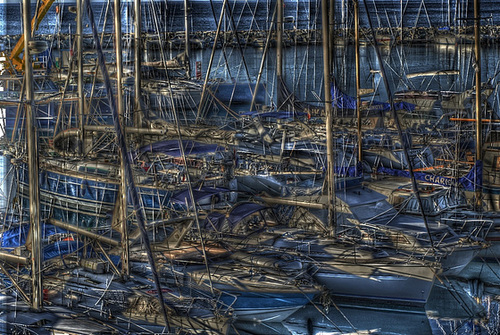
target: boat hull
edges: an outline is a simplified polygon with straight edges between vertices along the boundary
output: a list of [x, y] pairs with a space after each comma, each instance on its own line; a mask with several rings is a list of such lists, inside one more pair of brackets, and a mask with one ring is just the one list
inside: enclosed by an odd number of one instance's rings
[[[114, 211], [119, 190], [119, 182], [116, 178], [100, 176], [96, 177], [88, 173], [79, 173], [70, 170], [58, 171], [47, 168], [40, 171], [40, 202], [42, 218], [47, 218], [51, 217], [61, 221], [80, 226], [91, 227], [108, 226]], [[174, 193], [170, 190], [158, 188], [153, 185], [142, 185], [137, 188], [145, 210], [147, 219], [151, 221], [163, 219], [165, 210], [168, 206], [170, 197]], [[26, 164], [19, 164], [18, 190], [24, 204], [28, 206], [29, 200], [28, 168]]]
[[279, 292], [272, 291], [268, 292], [247, 292], [229, 291], [221, 296], [221, 301], [233, 311], [232, 314], [237, 320], [244, 321], [279, 322], [281, 322], [298, 310], [310, 302], [318, 292], [316, 290], [308, 292], [301, 292], [291, 287], [289, 292], [282, 290]]
[[427, 301], [434, 282], [434, 272], [431, 267], [400, 264], [390, 265], [372, 266], [370, 273], [366, 272], [367, 266], [358, 266], [354, 265], [342, 265], [330, 266], [318, 269], [314, 274], [313, 277], [319, 284], [323, 285], [329, 290], [332, 295], [351, 298], [381, 301], [390, 301], [394, 303], [399, 303], [415, 305], [424, 305]]

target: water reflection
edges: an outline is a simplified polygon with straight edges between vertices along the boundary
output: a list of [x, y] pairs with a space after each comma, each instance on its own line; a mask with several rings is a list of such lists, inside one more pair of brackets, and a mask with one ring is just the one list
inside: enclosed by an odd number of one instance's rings
[[322, 304], [306, 306], [281, 323], [264, 323], [238, 322], [234, 324], [231, 334], [284, 334], [303, 335], [364, 334], [421, 335], [431, 334], [435, 335], [490, 334], [498, 334], [500, 327], [500, 307], [499, 303], [500, 291], [500, 263], [487, 263], [480, 260], [473, 262], [456, 278], [439, 278], [435, 284], [428, 302], [424, 307], [400, 306], [385, 304], [372, 304], [353, 301], [340, 301], [336, 299], [325, 309]]
[[323, 335], [330, 334], [409, 334], [422, 335], [431, 333], [430, 325], [424, 309], [394, 309], [389, 306], [384, 307], [378, 306], [373, 306], [351, 305], [342, 303], [325, 310], [318, 306], [307, 306], [290, 317], [280, 324], [254, 324], [248, 323], [235, 325], [239, 331], [245, 331], [251, 334], [319, 334]]

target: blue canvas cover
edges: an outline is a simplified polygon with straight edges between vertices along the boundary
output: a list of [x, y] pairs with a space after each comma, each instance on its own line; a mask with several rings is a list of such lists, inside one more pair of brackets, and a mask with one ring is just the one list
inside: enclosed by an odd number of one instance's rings
[[48, 245], [43, 248], [43, 255], [44, 260], [48, 260], [57, 257], [72, 253], [78, 250], [79, 247], [82, 247], [83, 243], [75, 240], [69, 240], [65, 241], [59, 241]]
[[[15, 248], [25, 244], [28, 235], [29, 229], [29, 224], [23, 224], [12, 228], [6, 231], [2, 234], [1, 241], [1, 248]], [[42, 223], [42, 239], [46, 238], [57, 233], [68, 233], [68, 231], [50, 224]]]
[[1, 241], [1, 248], [15, 248], [25, 244], [29, 229], [29, 224], [22, 224], [24, 225], [17, 226], [6, 231], [2, 234]]
[[[333, 82], [331, 86], [332, 106], [342, 109], [348, 109], [355, 110], [357, 106], [357, 101], [356, 97], [350, 96], [342, 92]], [[369, 102], [370, 110], [375, 110], [385, 112], [390, 110], [391, 108], [390, 104], [386, 102], [372, 101]], [[417, 107], [413, 104], [406, 102], [402, 101], [400, 102], [394, 103], [395, 110], [400, 110], [413, 111]]]
[[[2, 234], [1, 241], [1, 248], [15, 248], [24, 245], [29, 232], [29, 224], [22, 224], [6, 231]], [[59, 241], [49, 244], [43, 247], [43, 259], [48, 260], [52, 258], [74, 252], [78, 249], [78, 244], [82, 245], [82, 243], [72, 239], [66, 239], [68, 240]], [[56, 234], [68, 234], [68, 231], [50, 224], [42, 223], [42, 239], [46, 239], [50, 236]]]

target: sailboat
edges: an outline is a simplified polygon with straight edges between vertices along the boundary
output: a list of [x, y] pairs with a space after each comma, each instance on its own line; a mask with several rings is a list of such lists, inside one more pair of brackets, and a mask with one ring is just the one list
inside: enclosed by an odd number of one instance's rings
[[[118, 296], [96, 299], [96, 293], [108, 285], [118, 286], [108, 272], [121, 273], [127, 260], [122, 257], [118, 263], [116, 256], [120, 254], [117, 239], [129, 234], [125, 244], [132, 246], [142, 238], [144, 242], [137, 252], [145, 257], [141, 259], [142, 266], [153, 257], [162, 257], [156, 249], [154, 255], [146, 249], [152, 245], [144, 237], [151, 236], [153, 241], [161, 241], [171, 233], [172, 226], [186, 218], [170, 218], [174, 203], [169, 201], [175, 189], [178, 196], [184, 183], [192, 197], [192, 188], [198, 183], [194, 178], [197, 173], [204, 187], [215, 185], [223, 179], [209, 175], [207, 170], [212, 163], [212, 170], [217, 170], [216, 160], [220, 161], [218, 175], [225, 178], [224, 168], [228, 163], [223, 154], [225, 150], [217, 145], [177, 139], [179, 134], [190, 133], [198, 138], [203, 132], [210, 141], [217, 141], [209, 130], [205, 129], [196, 134], [196, 127], [180, 130], [166, 124], [166, 120], [155, 120], [146, 127], [124, 127], [118, 131], [111, 125], [94, 124], [84, 125], [79, 130], [71, 129], [61, 131], [50, 141], [48, 149], [50, 154], [42, 157], [42, 172], [40, 181], [43, 217], [58, 227], [63, 227], [75, 244], [84, 246], [85, 253], [71, 253], [63, 258], [63, 264], [78, 263], [76, 272], [64, 274], [68, 294], [73, 293], [74, 285], [81, 281], [73, 276], [81, 276], [90, 279], [92, 283], [82, 288], [83, 292], [74, 299], [56, 294], [52, 298], [65, 304], [71, 304], [75, 311], [91, 313], [95, 317], [117, 315], [114, 320], [126, 320], [136, 326], [151, 329], [168, 328], [167, 314], [172, 317], [171, 325], [183, 331], [200, 331], [209, 333], [213, 328], [199, 329], [191, 325], [202, 323], [209, 317], [213, 320], [212, 307], [204, 307], [208, 313], [199, 316], [195, 313], [198, 308], [186, 308], [186, 304], [195, 306], [199, 296], [186, 299], [184, 291], [177, 299], [163, 298], [174, 307], [165, 314], [162, 297], [155, 299], [163, 290], [150, 284], [141, 292], [129, 286], [113, 290]], [[291, 277], [263, 275], [246, 278], [247, 288], [225, 284], [229, 275], [237, 276], [239, 267], [238, 262], [227, 262], [229, 267], [223, 271], [223, 264], [204, 273], [190, 268], [194, 281], [201, 276], [222, 271], [217, 281], [213, 278], [223, 298], [238, 297], [231, 305], [220, 297], [211, 296], [209, 300], [230, 306], [225, 311], [225, 315], [235, 314], [240, 318], [256, 320], [280, 320], [312, 300], [319, 291], [315, 286], [297, 281], [296, 288], [292, 293], [289, 286]], [[120, 135], [139, 140], [142, 146], [132, 153], [134, 160], [139, 158], [143, 161], [124, 171], [117, 157], [119, 153], [123, 162], [128, 155], [124, 153], [124, 144], [117, 148], [113, 138]], [[135, 222], [127, 218], [138, 212], [137, 206], [141, 206], [140, 211], [149, 224], [142, 228], [138, 218], [136, 226], [125, 232], [117, 219], [119, 211], [125, 212], [125, 222]], [[126, 188], [122, 186], [125, 175], [128, 179], [130, 199], [134, 206], [125, 211], [120, 199]], [[97, 301], [108, 305], [116, 297], [120, 302], [118, 309], [95, 311], [92, 306]], [[215, 319], [215, 332], [225, 333], [228, 318]], [[25, 190], [32, 185], [21, 178], [19, 185], [21, 203], [28, 205], [24, 198]], [[120, 123], [113, 108], [110, 114], [102, 118], [90, 116], [90, 120], [113, 120], [115, 126]], [[105, 82], [107, 96], [111, 105], [113, 89]], [[153, 277], [156, 271], [154, 260], [148, 264]], [[20, 158], [19, 165], [24, 177], [24, 165]], [[209, 287], [205, 282], [203, 286], [206, 292]], [[165, 266], [164, 270], [167, 274], [171, 269]], [[103, 79], [108, 76], [103, 69]], [[92, 28], [95, 35], [95, 28], [91, 19]], [[283, 299], [276, 299], [277, 293]], [[134, 179], [136, 187], [131, 186]], [[264, 308], [255, 313], [260, 306]]]
[[[221, 334], [227, 332], [228, 318], [214, 317], [211, 306], [197, 307], [198, 303], [177, 297], [163, 297], [157, 285], [155, 290], [139, 292], [131, 281], [128, 287], [120, 287], [109, 296], [101, 296], [102, 290], [106, 291], [116, 284], [113, 277], [120, 274], [115, 256], [109, 246], [114, 247], [118, 246], [117, 242], [99, 235], [103, 230], [111, 232], [111, 227], [95, 208], [107, 208], [101, 204], [107, 201], [114, 195], [110, 191], [118, 192], [118, 182], [110, 180], [109, 176], [113, 169], [118, 170], [113, 164], [99, 163], [89, 164], [88, 161], [79, 167], [61, 159], [46, 160], [45, 151], [37, 152], [31, 145], [28, 155], [29, 169], [29, 182], [21, 178], [20, 190], [28, 188], [30, 201], [20, 201], [30, 209], [30, 233], [33, 269], [32, 271], [33, 283], [32, 297], [29, 299], [10, 274], [12, 270], [3, 271], [24, 298], [30, 302], [35, 310], [42, 310], [43, 299], [39, 294], [42, 289], [42, 276], [46, 276], [44, 284], [47, 294], [53, 286], [55, 296], [48, 294], [45, 299], [61, 306], [70, 307], [74, 315], [90, 314], [104, 322], [104, 329], [110, 329], [109, 319], [112, 312], [114, 320], [126, 320], [137, 332], [148, 328], [157, 332], [172, 331]], [[58, 208], [63, 210], [61, 217], [54, 217], [53, 212], [42, 214], [38, 211], [38, 194], [45, 198], [60, 199], [74, 197]], [[42, 171], [50, 175], [49, 179], [61, 181], [64, 177], [66, 182], [54, 184], [46, 181], [46, 194], [39, 193], [39, 182], [32, 177], [38, 177], [38, 170], [33, 171], [33, 166], [38, 167], [38, 162], [33, 163], [32, 158], [37, 158], [41, 157]], [[40, 234], [40, 217], [50, 218], [54, 224], [70, 229], [68, 230], [56, 230], [57, 234]], [[28, 101], [32, 102], [31, 80], [30, 76], [31, 58], [26, 50], [26, 77]], [[41, 242], [50, 244], [44, 247], [44, 253], [51, 245], [54, 259], [42, 255]], [[22, 258], [6, 253], [3, 259], [28, 264]], [[71, 272], [61, 275], [58, 271], [64, 268], [64, 264], [69, 265], [78, 273]], [[89, 4], [87, 8], [94, 33], [96, 32], [91, 8]], [[90, 219], [88, 228], [94, 226], [94, 232], [79, 228], [85, 226], [85, 218]], [[144, 242], [149, 245], [144, 227], [139, 225]], [[134, 183], [130, 182], [131, 193], [135, 194], [136, 202], [139, 201]], [[65, 136], [66, 148], [70, 148], [65, 154], [71, 153], [70, 137]], [[76, 180], [82, 183], [78, 188], [78, 193], [74, 193], [75, 185], [70, 184]], [[33, 129], [31, 116], [28, 112], [28, 131]], [[74, 154], [89, 153], [79, 147], [74, 150]], [[93, 283], [78, 280], [80, 276], [90, 278]], [[114, 304], [114, 308], [102, 310], [103, 305]], [[66, 245], [76, 246], [65, 252], [61, 252]], [[53, 325], [41, 326], [46, 330], [54, 330]], [[20, 242], [22, 237], [20, 228], [16, 232]], [[32, 134], [27, 137], [36, 143], [36, 137]], [[97, 303], [101, 303], [101, 310], [93, 308]], [[90, 200], [87, 205], [77, 198]], [[113, 208], [116, 200], [113, 200], [108, 208]], [[98, 55], [102, 60], [102, 50], [98, 50]], [[127, 173], [130, 177], [132, 171], [129, 166]], [[48, 266], [41, 272], [41, 264]], [[26, 1], [28, 8], [25, 12], [30, 14], [28, 1]], [[19, 243], [16, 247], [23, 247], [24, 243]], [[104, 64], [103, 75], [107, 76]], [[109, 86], [106, 93], [112, 94]], [[85, 274], [86, 269], [94, 274]], [[84, 185], [89, 181], [93, 181], [91, 185]], [[29, 327], [28, 323], [19, 327]], [[24, 39], [29, 40], [28, 32]], [[115, 327], [113, 331], [122, 332]], [[83, 236], [90, 239], [85, 242]], [[61, 236], [54, 240], [54, 235]], [[74, 299], [76, 290], [78, 298]], [[4, 232], [4, 243], [7, 236]], [[73, 221], [67, 220], [73, 216]], [[117, 299], [121, 302], [115, 305]], [[33, 193], [37, 197], [33, 200]], [[142, 282], [142, 289], [146, 288]]]
[[[490, 107], [489, 98], [493, 92], [492, 77], [485, 81], [481, 77], [480, 55], [481, 51], [479, 25], [477, 36], [474, 36], [475, 44], [466, 50], [475, 58], [475, 64], [473, 68], [475, 81], [472, 88], [460, 91], [440, 89], [436, 90], [407, 90], [394, 93], [397, 99], [405, 99], [413, 103], [424, 113], [434, 113], [437, 109], [440, 114], [433, 117], [436, 121], [430, 130], [414, 136], [414, 141], [422, 140], [433, 153], [433, 159], [424, 163], [421, 167], [421, 171], [416, 172], [417, 178], [440, 187], [454, 187], [458, 184], [467, 196], [470, 208], [475, 209], [479, 206], [484, 211], [489, 211], [493, 212], [498, 210], [498, 183], [496, 175], [496, 132], [494, 124], [497, 117]], [[407, 79], [416, 78], [438, 78], [455, 76], [461, 72], [454, 69], [444, 70], [436, 70], [407, 74]], [[402, 176], [408, 176], [407, 168], [373, 163], [376, 173], [383, 175]], [[481, 191], [481, 200], [477, 200], [479, 193]], [[472, 69], [467, 66], [466, 71]]]

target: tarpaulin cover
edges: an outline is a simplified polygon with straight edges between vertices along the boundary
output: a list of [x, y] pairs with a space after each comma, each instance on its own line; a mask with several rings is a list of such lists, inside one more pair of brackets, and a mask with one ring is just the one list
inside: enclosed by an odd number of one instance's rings
[[48, 260], [52, 258], [68, 254], [74, 252], [84, 243], [73, 240], [68, 240], [66, 241], [60, 241], [47, 245], [43, 249], [44, 260]]
[[[2, 234], [1, 241], [1, 248], [15, 248], [25, 244], [26, 240], [29, 230], [29, 224], [22, 224], [24, 225], [17, 226], [6, 231]], [[48, 237], [57, 233], [68, 233], [68, 231], [58, 227], [48, 224], [42, 223], [42, 239]]]
[[[15, 248], [24, 245], [29, 231], [29, 224], [22, 224], [24, 225], [17, 226], [6, 231], [2, 234], [1, 241], [1, 248]], [[43, 247], [43, 259], [46, 260], [76, 251], [78, 246], [78, 241], [71, 239], [59, 241], [50, 244]], [[58, 233], [63, 234], [68, 234], [67, 230], [54, 226], [50, 224], [42, 223], [41, 232], [42, 230], [42, 239], [46, 239], [50, 236]], [[79, 241], [80, 246], [83, 244]]]
[[[350, 96], [342, 92], [333, 82], [331, 87], [332, 103], [333, 106], [342, 109], [349, 109], [353, 110], [356, 109], [357, 101], [356, 97]], [[390, 110], [391, 107], [389, 103], [385, 102], [373, 101], [369, 101], [370, 109], [373, 110], [377, 110], [385, 112]], [[403, 110], [412, 111], [415, 109], [415, 105], [407, 102], [402, 101], [400, 102], [394, 103], [395, 110]]]
[[24, 225], [17, 226], [6, 231], [2, 234], [1, 243], [1, 248], [14, 248], [25, 244], [26, 238], [28, 234], [29, 228], [29, 224], [22, 224]]

